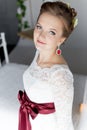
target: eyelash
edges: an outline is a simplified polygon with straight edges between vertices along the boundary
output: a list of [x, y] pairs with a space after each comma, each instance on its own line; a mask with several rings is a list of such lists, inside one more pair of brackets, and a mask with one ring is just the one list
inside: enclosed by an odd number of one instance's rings
[[50, 31], [51, 35], [56, 35], [56, 33], [52, 31]]
[[37, 30], [38, 29], [42, 29], [43, 28], [39, 25], [36, 25]]
[[[36, 28], [40, 30], [41, 29], [43, 28], [39, 25], [36, 25]], [[48, 32], [52, 35], [56, 35], [57, 34], [53, 31]]]

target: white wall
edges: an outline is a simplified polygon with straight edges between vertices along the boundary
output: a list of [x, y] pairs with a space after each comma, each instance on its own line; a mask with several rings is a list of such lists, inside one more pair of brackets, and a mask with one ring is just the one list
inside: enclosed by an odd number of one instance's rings
[[36, 22], [36, 20], [38, 16], [40, 9], [40, 7], [43, 2], [43, 0], [26, 0], [25, 3], [26, 7], [27, 7], [25, 19], [27, 19], [29, 22], [30, 27], [33, 28]]
[[38, 16], [40, 9], [40, 7], [43, 2], [43, 0], [31, 0], [32, 7], [33, 17], [34, 25], [36, 22], [36, 20]]
[[72, 7], [76, 8], [78, 15], [78, 25], [71, 35], [67, 41], [67, 43], [65, 47], [63, 47], [64, 53], [67, 58], [67, 60], [68, 60], [71, 67], [74, 72], [80, 73], [87, 74], [87, 24], [86, 26], [87, 22], [86, 23], [87, 19], [86, 15], [87, 9], [86, 4], [87, 6], [87, 1], [85, 0], [65, 0], [63, 1], [68, 2], [70, 3]]
[[[78, 25], [69, 38], [66, 42], [66, 44], [62, 47], [63, 51], [63, 53], [68, 62], [70, 66], [72, 71], [75, 72], [80, 73], [87, 74], [87, 57], [86, 59], [87, 55], [87, 27], [86, 22], [87, 24], [87, 19], [86, 15], [87, 9], [86, 4], [87, 6], [87, 0], [61, 0], [68, 3], [73, 7], [76, 8], [76, 9], [78, 13], [78, 17], [79, 21]], [[43, 0], [31, 0], [32, 9], [32, 13], [33, 17], [32, 16], [33, 23], [32, 21], [33, 25], [32, 25], [33, 27], [35, 23], [38, 15], [39, 13], [40, 7], [42, 3]], [[30, 17], [29, 20], [31, 19]]]

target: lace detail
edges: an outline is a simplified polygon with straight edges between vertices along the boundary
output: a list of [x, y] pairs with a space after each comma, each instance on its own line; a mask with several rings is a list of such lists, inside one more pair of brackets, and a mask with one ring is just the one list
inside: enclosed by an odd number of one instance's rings
[[29, 68], [29, 74], [30, 74], [37, 79], [39, 79], [40, 80], [48, 83], [51, 89], [54, 101], [56, 112], [55, 114], [57, 126], [57, 130], [74, 130], [72, 120], [72, 107], [74, 91], [73, 84], [73, 76], [68, 66], [66, 65], [57, 65], [57, 64], [49, 68], [41, 68], [41, 67], [37, 65], [36, 61], [37, 55], [38, 57], [37, 52], [33, 62]]
[[[73, 82], [73, 76], [71, 72], [67, 69], [63, 68], [64, 69], [59, 70], [61, 69], [58, 70], [58, 68], [52, 75], [50, 80], [50, 84], [52, 84], [52, 89], [54, 97], [55, 106], [56, 110], [56, 114], [57, 122], [58, 126], [61, 126], [57, 128], [60, 130], [70, 130], [69, 126], [70, 125], [66, 124], [72, 122], [72, 106], [74, 93]], [[72, 126], [71, 130], [73, 128]], [[62, 124], [63, 121], [63, 126]]]
[[[43, 81], [46, 81], [50, 83], [50, 80], [53, 76], [53, 79], [55, 79], [54, 81], [56, 86], [57, 83], [56, 82], [58, 79], [56, 81], [56, 78], [62, 79], [61, 80], [65, 78], [66, 79], [69, 81], [73, 79], [73, 75], [72, 75], [71, 71], [70, 71], [68, 66], [63, 64], [62, 65], [58, 64], [56, 64], [49, 68], [42, 68], [39, 66], [37, 64], [36, 60], [38, 56], [38, 51], [37, 51], [34, 59], [33, 62], [29, 68], [29, 71], [32, 76], [38, 78]], [[63, 77], [61, 77], [61, 72], [65, 74], [62, 74]]]

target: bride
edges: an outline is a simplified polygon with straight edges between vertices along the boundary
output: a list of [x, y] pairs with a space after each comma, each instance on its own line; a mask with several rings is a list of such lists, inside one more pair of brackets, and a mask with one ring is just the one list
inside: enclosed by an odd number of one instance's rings
[[[40, 13], [37, 20], [34, 31], [34, 42], [36, 49], [36, 54], [34, 59], [31, 64], [25, 72], [24, 71], [23, 78], [25, 92], [19, 92], [19, 100], [21, 104], [20, 108], [19, 119], [19, 130], [70, 130], [74, 130], [74, 128], [72, 120], [72, 108], [74, 92], [73, 81], [73, 77], [72, 72], [71, 72], [67, 62], [63, 56], [61, 51], [60, 46], [63, 45], [76, 26], [77, 22], [76, 18], [77, 14], [74, 8], [72, 8], [68, 5], [66, 3], [59, 1], [55, 1], [57, 2], [46, 2], [41, 6]], [[29, 120], [28, 118], [29, 115]]]

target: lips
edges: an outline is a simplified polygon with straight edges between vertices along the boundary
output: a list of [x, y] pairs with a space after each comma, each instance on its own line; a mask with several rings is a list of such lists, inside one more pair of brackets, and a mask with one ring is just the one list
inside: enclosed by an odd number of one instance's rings
[[36, 41], [41, 44], [47, 44], [39, 40]]

